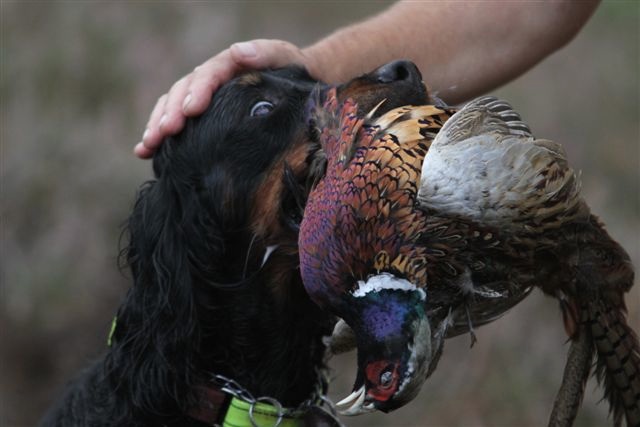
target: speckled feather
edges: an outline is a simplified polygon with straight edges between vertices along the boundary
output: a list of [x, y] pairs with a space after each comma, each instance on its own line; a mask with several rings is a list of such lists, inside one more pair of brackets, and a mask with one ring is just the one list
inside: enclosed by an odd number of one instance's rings
[[[384, 269], [401, 268], [416, 283], [423, 287], [426, 283], [426, 271], [423, 266], [430, 253], [415, 244], [424, 231], [420, 227], [424, 222], [424, 213], [412, 208], [416, 201], [422, 161], [433, 137], [453, 112], [430, 106], [394, 109], [372, 123], [358, 117], [356, 104], [348, 100], [338, 107], [331, 95], [317, 116], [317, 125], [321, 130], [321, 140], [328, 159], [326, 176], [309, 195], [315, 201], [306, 207], [304, 219], [305, 225], [300, 237], [301, 247], [308, 251], [311, 264], [300, 268], [319, 269], [334, 276], [331, 280], [305, 284], [311, 295], [323, 305], [325, 296], [338, 295], [351, 289], [340, 289], [345, 277], [364, 279], [371, 270], [376, 259], [382, 263], [380, 252], [386, 249], [392, 257]], [[326, 285], [337, 287], [331, 292], [326, 292]], [[350, 242], [350, 248], [342, 247], [342, 242]]]
[[419, 199], [422, 207], [436, 210], [442, 214], [463, 216], [486, 225], [508, 229], [510, 233], [517, 233], [522, 237], [529, 232], [538, 236], [547, 230], [557, 229], [569, 222], [588, 219], [589, 209], [580, 197], [580, 185], [578, 177], [568, 163], [562, 147], [552, 141], [535, 139], [527, 126], [506, 102], [490, 97], [482, 97], [466, 105], [462, 114], [455, 115], [437, 136], [423, 166]]
[[[422, 164], [433, 138], [456, 110], [445, 110], [432, 106], [407, 106], [393, 109], [374, 121], [358, 118], [357, 106], [348, 100], [339, 107], [331, 95], [323, 108], [315, 114], [322, 133], [321, 141], [329, 159], [325, 177], [311, 193], [301, 228], [300, 247], [303, 253], [301, 268], [309, 271], [305, 285], [309, 293], [320, 305], [336, 305], [341, 295], [353, 291], [356, 281], [365, 279], [373, 272], [385, 271], [400, 275], [419, 287], [428, 288], [430, 314], [441, 320], [447, 316], [449, 306], [458, 306], [473, 287], [469, 276], [484, 271], [487, 277], [493, 277], [496, 269], [502, 273], [515, 256], [515, 249], [502, 247], [503, 265], [490, 265], [484, 253], [489, 253], [500, 243], [494, 230], [462, 219], [455, 221], [417, 209]], [[470, 309], [475, 324], [480, 325], [492, 321], [528, 294], [530, 287], [515, 288], [511, 282], [493, 280], [491, 293], [475, 295], [475, 303]], [[447, 334], [451, 336], [469, 331], [467, 312], [460, 307]], [[481, 255], [469, 260], [470, 249]], [[441, 279], [428, 282], [430, 276]], [[322, 277], [315, 271], [322, 271]]]

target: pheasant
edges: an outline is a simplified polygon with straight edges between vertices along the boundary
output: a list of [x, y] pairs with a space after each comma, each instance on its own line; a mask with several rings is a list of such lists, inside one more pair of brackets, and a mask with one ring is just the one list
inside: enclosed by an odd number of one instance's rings
[[[580, 195], [579, 180], [567, 162], [560, 144], [535, 138], [517, 113], [505, 102], [492, 97], [479, 98], [457, 111], [441, 106], [398, 107], [373, 120], [375, 109], [363, 117], [352, 99], [339, 104], [332, 92], [310, 112], [327, 158], [326, 173], [310, 192], [299, 234], [300, 268], [305, 287], [313, 301], [342, 319], [336, 327], [337, 340], [355, 340], [358, 368], [352, 395], [340, 402], [347, 416], [378, 410], [389, 412], [411, 401], [435, 368], [442, 352], [444, 339], [495, 320], [528, 295], [535, 286], [560, 300], [566, 330], [573, 341], [586, 343], [585, 355], [577, 358], [587, 372], [578, 373], [579, 388], [583, 388], [594, 350], [598, 355], [596, 372], [604, 385], [616, 424], [625, 416], [629, 426], [640, 424], [640, 346], [632, 329], [627, 325], [624, 295], [633, 285], [633, 269], [626, 251], [610, 237]], [[581, 391], [574, 394], [573, 400], [581, 398]]]

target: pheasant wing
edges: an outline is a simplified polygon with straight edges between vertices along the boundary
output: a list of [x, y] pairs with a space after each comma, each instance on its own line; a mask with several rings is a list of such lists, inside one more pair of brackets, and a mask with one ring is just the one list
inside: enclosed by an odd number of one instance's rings
[[522, 233], [539, 232], [558, 227], [584, 213], [586, 208], [579, 195], [580, 187], [578, 177], [568, 164], [561, 146], [551, 141], [534, 139], [528, 127], [508, 103], [493, 97], [482, 97], [466, 105], [447, 122], [433, 142], [423, 164], [418, 200], [422, 207], [444, 214], [470, 219], [482, 224]]

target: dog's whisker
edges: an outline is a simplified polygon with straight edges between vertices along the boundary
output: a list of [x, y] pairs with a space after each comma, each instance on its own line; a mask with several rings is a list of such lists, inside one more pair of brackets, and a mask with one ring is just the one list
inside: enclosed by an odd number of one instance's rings
[[254, 243], [256, 239], [257, 235], [254, 233], [248, 247], [242, 274], [242, 280], [245, 280], [248, 268], [248, 264], [251, 251]]

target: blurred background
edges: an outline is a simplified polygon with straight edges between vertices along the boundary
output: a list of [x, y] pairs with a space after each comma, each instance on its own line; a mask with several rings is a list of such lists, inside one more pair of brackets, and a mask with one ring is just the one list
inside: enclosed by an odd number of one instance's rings
[[[117, 269], [118, 239], [139, 185], [151, 176], [150, 163], [133, 157], [132, 148], [139, 140], [154, 102], [181, 76], [232, 42], [259, 37], [282, 38], [303, 46], [341, 26], [383, 9], [389, 3], [379, 2], [18, 2], [2, 2], [1, 54], [1, 163], [0, 426], [32, 426], [71, 376], [104, 350], [111, 317], [131, 281]], [[640, 266], [640, 4], [635, 2], [604, 2], [580, 35], [570, 44], [523, 77], [495, 92], [511, 101], [530, 124], [535, 134], [564, 143], [574, 168], [582, 170], [584, 194], [594, 212], [602, 216], [612, 235], [628, 250], [636, 266]], [[557, 303], [537, 292], [497, 322], [477, 331], [479, 342], [470, 350], [468, 335], [448, 341], [440, 367], [411, 404], [389, 415], [375, 414], [344, 420], [355, 426], [545, 426], [562, 373], [567, 347]], [[577, 426], [599, 426], [610, 423], [602, 394], [591, 379]], [[355, 363], [351, 355], [334, 360], [333, 399], [342, 398], [350, 391]], [[630, 324], [640, 330], [640, 285], [627, 296]]]

